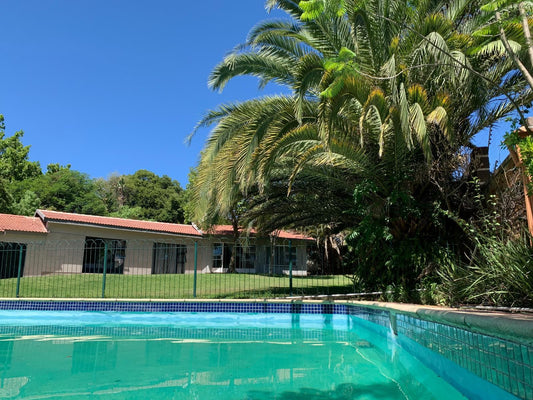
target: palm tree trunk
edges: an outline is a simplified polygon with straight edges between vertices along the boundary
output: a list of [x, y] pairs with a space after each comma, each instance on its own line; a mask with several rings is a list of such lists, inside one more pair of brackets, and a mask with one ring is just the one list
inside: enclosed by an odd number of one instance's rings
[[236, 246], [236, 242], [234, 242], [233, 245], [232, 252], [229, 263], [228, 268], [228, 272], [231, 273], [236, 273], [236, 258], [235, 254], [237, 245]]
[[238, 220], [237, 216], [232, 211], [231, 215], [231, 219], [233, 231], [233, 246], [229, 264], [228, 268], [228, 272], [231, 273], [236, 273], [236, 258], [238, 242], [240, 235], [239, 229]]

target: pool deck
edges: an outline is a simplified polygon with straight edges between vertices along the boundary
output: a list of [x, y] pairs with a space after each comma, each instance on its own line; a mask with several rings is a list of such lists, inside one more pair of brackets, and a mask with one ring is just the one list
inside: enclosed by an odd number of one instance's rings
[[410, 304], [364, 301], [345, 301], [349, 304], [355, 304], [375, 308], [386, 309], [393, 313], [399, 313], [408, 314], [421, 319], [447, 324], [467, 329], [471, 331], [519, 341], [530, 346], [533, 346], [533, 313], [526, 312], [517, 313], [470, 309], [462, 309], [434, 306], [429, 306]]

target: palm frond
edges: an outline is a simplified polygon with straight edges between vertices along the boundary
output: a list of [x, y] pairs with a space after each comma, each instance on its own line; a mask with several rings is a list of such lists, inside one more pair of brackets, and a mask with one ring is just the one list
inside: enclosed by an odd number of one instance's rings
[[245, 53], [241, 54], [231, 54], [225, 57], [223, 61], [215, 67], [210, 76], [208, 82], [209, 87], [213, 89], [223, 90], [228, 81], [237, 76], [246, 75], [254, 76], [267, 81], [273, 81], [279, 84], [291, 86], [293, 82], [291, 71], [293, 66], [287, 59], [275, 54], [266, 54]]
[[427, 135], [426, 122], [422, 108], [419, 103], [414, 103], [409, 108], [409, 122], [411, 131], [414, 132], [423, 153], [427, 161], [430, 162], [432, 158], [429, 136]]

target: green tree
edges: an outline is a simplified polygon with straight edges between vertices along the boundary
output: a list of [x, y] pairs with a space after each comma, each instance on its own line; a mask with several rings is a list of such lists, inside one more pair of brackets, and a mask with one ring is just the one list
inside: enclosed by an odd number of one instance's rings
[[0, 213], [10, 213], [12, 208], [12, 204], [13, 200], [11, 195], [8, 190], [7, 183], [4, 179], [0, 179]]
[[3, 115], [0, 115], [0, 178], [8, 182], [18, 181], [37, 176], [41, 174], [41, 169], [38, 162], [30, 162], [27, 157], [31, 146], [24, 146], [21, 141], [23, 135], [23, 131], [19, 131], [10, 137], [5, 138], [5, 125]]
[[47, 169], [46, 173], [51, 175], [59, 172], [63, 170], [67, 170], [71, 168], [71, 164], [67, 164], [66, 166], [63, 166], [58, 163], [52, 163], [47, 165]]
[[[500, 95], [502, 88], [511, 88], [527, 97], [524, 88], [504, 63], [493, 62], [490, 66], [482, 59], [468, 59], [466, 51], [473, 43], [466, 24], [474, 4], [456, 1], [449, 9], [437, 2], [418, 2], [416, 10], [399, 1], [390, 7], [379, 1], [362, 2], [346, 1], [346, 14], [338, 15], [339, 7], [333, 7], [334, 14], [318, 13], [315, 19], [302, 19], [303, 11], [292, 2], [270, 1], [267, 6], [282, 8], [297, 21], [265, 21], [252, 30], [247, 43], [217, 66], [209, 79], [213, 89], [223, 89], [227, 82], [237, 75], [257, 75], [263, 84], [272, 80], [291, 89], [292, 95], [261, 98], [238, 104], [226, 105], [206, 115], [198, 126], [216, 125], [202, 155], [198, 173], [200, 210], [213, 202], [229, 209], [236, 194], [257, 188], [261, 191], [284, 170], [290, 189], [296, 178], [308, 168], [314, 172], [319, 168], [332, 175], [345, 169], [344, 180], [367, 173], [394, 181], [405, 172], [396, 168], [396, 178], [389, 173], [407, 157], [412, 161], [424, 157], [429, 166], [420, 165], [423, 171], [433, 168], [431, 162], [447, 156], [448, 173], [456, 168], [449, 160], [457, 157], [458, 149], [468, 145], [475, 134], [511, 111], [513, 106], [503, 101], [493, 108], [490, 103]], [[461, 66], [466, 63], [486, 68], [486, 73], [501, 80], [501, 87], [494, 87]], [[388, 174], [376, 173], [376, 164], [390, 169]], [[408, 21], [393, 25], [389, 20]]]
[[123, 176], [123, 185], [121, 182], [119, 191], [117, 187], [117, 194], [123, 197], [124, 206], [128, 206], [133, 209], [142, 210], [140, 218], [164, 222], [171, 222], [178, 223], [184, 220], [181, 198], [182, 189], [177, 181], [173, 180], [165, 175], [160, 177], [152, 172], [145, 170], [140, 170], [131, 175], [127, 175]]
[[109, 214], [117, 217], [124, 205], [124, 176], [115, 173], [110, 175], [107, 179], [99, 178], [95, 180], [96, 190], [97, 193], [104, 203]]
[[41, 201], [35, 192], [30, 190], [26, 190], [20, 200], [12, 206], [12, 212], [19, 215], [23, 215], [30, 216], [34, 215], [36, 210], [41, 207]]
[[26, 179], [12, 184], [14, 196], [18, 201], [19, 207], [27, 201], [34, 204], [37, 202], [35, 198], [31, 201], [27, 199], [28, 191], [34, 193], [40, 201], [39, 207], [53, 210], [78, 213], [98, 215], [105, 215], [107, 212], [104, 202], [99, 197], [96, 192], [96, 187], [92, 179], [86, 174], [70, 169], [70, 166], [59, 166], [55, 164], [51, 164], [47, 169], [47, 173], [36, 177]]
[[141, 170], [132, 175], [112, 175], [107, 179], [92, 179], [86, 174], [71, 169], [71, 165], [49, 164], [44, 175], [38, 163], [27, 160], [30, 146], [24, 146], [21, 142], [23, 131], [16, 132], [13, 136], [5, 138], [4, 118], [0, 114], [0, 212], [30, 215], [39, 207], [61, 211], [98, 215], [112, 215], [124, 218], [148, 219], [166, 222], [183, 222], [183, 194], [178, 182], [172, 180], [167, 176], [160, 177], [149, 171]]
[[483, 41], [471, 51], [492, 54], [495, 56], [499, 55], [508, 57], [520, 72], [531, 87], [533, 87], [533, 77], [531, 68], [533, 67], [533, 44], [531, 39], [530, 20], [533, 3], [529, 1], [505, 0], [489, 0], [480, 8], [484, 12], [481, 16], [483, 22], [474, 33], [474, 34]]
[[41, 174], [40, 166], [38, 162], [30, 162], [27, 157], [31, 146], [24, 146], [21, 141], [23, 135], [23, 131], [19, 131], [10, 137], [5, 137], [5, 124], [3, 115], [0, 115], [0, 212], [7, 213], [13, 212], [13, 204], [14, 200], [11, 188], [12, 183], [37, 176]]
[[199, 223], [195, 218], [196, 203], [193, 196], [192, 189], [194, 187], [196, 178], [197, 172], [196, 168], [191, 168], [188, 175], [188, 182], [185, 190], [182, 191], [180, 198], [184, 214], [184, 222], [187, 223]]
[[[481, 41], [472, 35], [481, 3], [463, 0], [445, 3], [436, 1], [336, 1], [302, 2], [300, 7], [294, 1], [267, 1], [268, 8], [279, 7], [293, 20], [267, 20], [253, 28], [246, 43], [230, 54], [214, 69], [209, 81], [212, 88], [221, 90], [233, 78], [240, 75], [258, 76], [262, 85], [272, 82], [285, 86], [291, 94], [254, 99], [246, 102], [226, 105], [207, 113], [197, 126], [214, 126], [201, 157], [194, 192], [199, 217], [215, 204], [222, 214], [229, 212], [240, 194], [250, 198], [246, 213], [255, 223], [291, 227], [328, 224], [337, 230], [358, 227], [368, 214], [381, 225], [394, 246], [414, 238], [425, 242], [427, 232], [446, 233], [433, 222], [435, 202], [445, 208], [462, 208], [466, 179], [458, 173], [462, 156], [475, 134], [512, 112], [515, 104], [501, 95], [512, 92], [518, 103], [531, 101], [531, 93], [523, 79], [507, 60], [469, 51]], [[352, 201], [354, 190], [361, 192], [356, 204], [339, 211], [335, 204], [346, 205], [346, 199]], [[391, 267], [394, 271], [407, 268], [410, 261], [397, 260], [404, 265]], [[281, 194], [289, 198], [274, 205], [271, 199], [279, 199]], [[368, 181], [373, 190], [365, 190]]]
[[145, 210], [141, 207], [131, 207], [126, 205], [121, 207], [116, 211], [112, 212], [109, 215], [113, 217], [140, 220], [145, 219]]

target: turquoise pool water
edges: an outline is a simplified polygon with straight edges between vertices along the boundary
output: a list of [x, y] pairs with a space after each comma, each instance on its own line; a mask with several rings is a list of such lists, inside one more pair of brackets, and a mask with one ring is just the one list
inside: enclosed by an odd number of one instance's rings
[[0, 398], [17, 399], [239, 399], [245, 400], [274, 399], [287, 400], [344, 399], [465, 399], [455, 389], [398, 346], [393, 335], [384, 328], [350, 315], [211, 313], [148, 313], [0, 311]]

